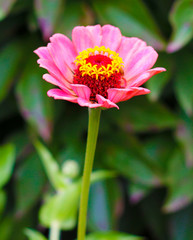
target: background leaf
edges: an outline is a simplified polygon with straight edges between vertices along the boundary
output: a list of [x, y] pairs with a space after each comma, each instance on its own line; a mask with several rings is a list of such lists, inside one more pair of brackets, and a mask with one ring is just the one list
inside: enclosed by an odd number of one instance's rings
[[172, 25], [173, 29], [173, 33], [172, 34], [171, 39], [167, 47], [167, 51], [169, 52], [173, 52], [178, 50], [188, 43], [192, 38], [193, 36], [193, 6], [192, 8], [193, 1], [191, 0], [179, 0], [174, 2], [174, 5], [170, 14], [170, 21]]
[[112, 179], [112, 180], [103, 181], [93, 184], [91, 188], [88, 210], [88, 227], [94, 231], [105, 231], [116, 228], [117, 223], [117, 216], [120, 215], [121, 208], [119, 211], [118, 207], [122, 204], [122, 199], [120, 190], [117, 181]]
[[0, 102], [7, 96], [12, 85], [18, 73], [19, 68], [20, 70], [21, 58], [23, 54], [23, 49], [21, 44], [18, 40], [13, 42], [12, 42], [7, 45], [6, 48], [3, 49], [0, 54], [0, 69], [1, 73], [0, 88]]
[[[37, 203], [38, 199], [42, 192], [44, 186], [45, 180], [45, 176], [39, 159], [37, 155], [36, 154], [32, 154], [31, 156], [25, 158], [25, 160], [21, 166], [19, 167], [17, 172], [15, 184], [16, 206], [16, 214], [21, 215], [27, 214], [25, 213], [29, 211], [30, 207], [31, 208]], [[30, 191], [27, 190], [30, 189]]]
[[25, 230], [25, 234], [29, 239], [30, 240], [46, 240], [46, 238], [40, 233], [31, 229], [27, 229]]
[[0, 157], [1, 155], [0, 162], [0, 188], [2, 188], [8, 181], [11, 176], [13, 169], [15, 158], [15, 151], [14, 146], [10, 144], [7, 144], [0, 147]]
[[6, 16], [9, 12], [11, 9], [11, 8], [16, 1], [17, 0], [1, 0], [0, 5], [0, 20], [1, 20], [6, 17]]
[[2, 190], [0, 190], [0, 217], [4, 209], [6, 202], [6, 195], [4, 191]]
[[64, 190], [59, 192], [55, 195], [49, 198], [41, 208], [40, 211], [40, 222], [45, 226], [49, 227], [51, 226], [53, 222], [58, 222], [60, 228], [66, 230], [74, 228], [76, 224], [77, 213], [79, 201], [80, 193], [80, 185], [78, 184], [71, 184]]
[[[176, 72], [175, 92], [177, 96], [179, 102], [182, 107], [186, 112], [188, 115], [192, 115], [193, 113], [193, 94], [192, 90], [193, 86], [193, 71], [191, 66], [192, 66], [193, 57], [192, 55], [187, 53], [185, 58], [184, 60], [184, 56], [181, 56], [181, 60], [178, 63], [178, 68]], [[186, 61], [186, 64], [181, 64], [181, 61]]]
[[60, 0], [51, 1], [41, 0], [35, 0], [34, 3], [39, 25], [42, 31], [44, 39], [47, 40], [48, 40], [50, 36], [54, 33], [55, 26], [57, 25], [57, 20], [59, 19], [59, 15], [61, 14], [63, 6], [64, 1]]
[[164, 207], [163, 207], [166, 212], [173, 212], [185, 207], [186, 206], [192, 201], [193, 197], [193, 193], [191, 190], [193, 186], [193, 181], [191, 180], [193, 177], [193, 168], [191, 167], [186, 166], [185, 160], [184, 159], [183, 152], [176, 150], [173, 154], [172, 158], [170, 160], [168, 167], [168, 181], [169, 189], [168, 196], [165, 203]]
[[17, 86], [17, 96], [22, 115], [29, 123], [29, 124], [33, 126], [33, 129], [37, 129], [38, 132], [45, 140], [49, 140], [51, 138], [52, 124], [52, 117], [53, 119], [52, 110], [52, 104], [51, 100], [47, 97], [46, 92], [48, 85], [44, 82], [42, 80], [43, 71], [39, 67], [34, 70], [33, 66], [35, 63], [35, 58], [33, 57], [28, 60], [28, 61], [24, 71], [19, 82]]
[[97, 232], [99, 233], [95, 232], [97, 233], [91, 234], [85, 239], [88, 240], [104, 240], [104, 239], [108, 240], [112, 239], [113, 240], [141, 240], [144, 238], [128, 235], [123, 233], [113, 232]]
[[150, 13], [143, 2], [139, 0], [131, 0], [127, 1], [125, 0], [120, 2], [114, 1], [105, 1], [105, 3], [102, 1], [95, 1], [94, 6], [97, 13], [103, 23], [109, 23], [118, 27], [119, 27], [123, 34], [127, 36], [133, 36], [142, 38], [157, 49], [164, 49], [164, 41], [159, 32], [158, 28], [155, 23]]
[[[110, 121], [114, 120], [120, 126], [124, 127], [124, 129], [126, 129], [131, 132], [142, 132], [151, 131], [153, 132], [169, 128], [173, 128], [176, 126], [177, 122], [177, 117], [168, 109], [162, 104], [158, 102], [152, 102], [148, 101], [148, 99], [143, 96], [144, 97], [137, 97], [132, 99], [126, 103], [121, 104], [121, 108], [118, 115], [113, 114], [113, 110], [110, 110], [107, 115], [108, 120]], [[141, 120], [141, 116], [143, 116], [143, 120]]]
[[66, 186], [65, 179], [63, 175], [62, 177], [62, 172], [60, 171], [59, 166], [56, 161], [51, 154], [48, 149], [46, 149], [39, 141], [35, 141], [35, 146], [39, 155], [40, 155], [40, 159], [41, 159], [46, 172], [50, 182], [53, 186], [56, 189], [65, 188]]

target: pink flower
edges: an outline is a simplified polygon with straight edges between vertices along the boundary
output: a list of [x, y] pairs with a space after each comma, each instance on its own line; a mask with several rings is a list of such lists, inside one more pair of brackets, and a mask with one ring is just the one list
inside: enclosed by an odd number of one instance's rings
[[151, 69], [157, 60], [158, 54], [152, 47], [147, 46], [145, 42], [135, 37], [123, 37], [119, 29], [110, 25], [104, 25], [103, 27], [96, 25], [97, 26], [75, 27], [72, 32], [72, 41], [63, 34], [55, 34], [51, 37], [47, 47], [41, 47], [34, 51], [39, 57], [38, 62], [40, 66], [48, 70], [49, 74], [44, 74], [43, 79], [59, 87], [48, 91], [48, 96], [72, 102], [77, 103], [81, 106], [85, 106], [91, 108], [101, 107], [105, 108], [118, 107], [116, 103], [127, 100], [135, 96], [140, 95], [149, 94], [149, 90], [140, 86], [152, 76], [166, 70], [159, 67]]

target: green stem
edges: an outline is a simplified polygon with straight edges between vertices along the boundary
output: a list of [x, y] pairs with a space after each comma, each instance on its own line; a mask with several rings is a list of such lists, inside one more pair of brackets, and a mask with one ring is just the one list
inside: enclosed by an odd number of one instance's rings
[[50, 229], [49, 240], [59, 240], [60, 238], [60, 230], [58, 222], [56, 221], [57, 222], [53, 222]]
[[97, 139], [98, 135], [99, 126], [101, 109], [99, 108], [92, 108], [94, 109], [89, 109], [89, 120], [88, 131], [87, 142], [85, 159], [83, 175], [81, 191], [80, 206], [78, 224], [78, 240], [85, 240], [86, 225], [87, 213], [88, 200], [90, 183], [90, 178], [92, 170], [95, 152]]

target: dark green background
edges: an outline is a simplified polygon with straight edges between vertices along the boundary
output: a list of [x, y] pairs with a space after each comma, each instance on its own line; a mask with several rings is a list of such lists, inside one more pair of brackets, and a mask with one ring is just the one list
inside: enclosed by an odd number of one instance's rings
[[[46, 71], [39, 68], [36, 62], [37, 58], [33, 52], [37, 47], [45, 45], [52, 34], [58, 32], [63, 33], [70, 37], [72, 29], [77, 25], [106, 24], [111, 24], [119, 27], [125, 36], [135, 36], [141, 38], [158, 51], [159, 57], [156, 66], [165, 67], [168, 71], [155, 76], [144, 85], [153, 92], [147, 96], [136, 97], [126, 102], [119, 104], [120, 110], [114, 109], [102, 111], [100, 130], [94, 169], [116, 170], [119, 174], [116, 178], [100, 181], [92, 185], [89, 206], [89, 217], [88, 232], [115, 230], [146, 237], [151, 240], [193, 240], [193, 91], [193, 0], [118, 0], [97, 0], [93, 1], [57, 0], [0, 0], [0, 142], [0, 240], [20, 240], [27, 239], [24, 233], [25, 228], [36, 229], [46, 236], [48, 231], [40, 222], [38, 218], [39, 210], [47, 196], [55, 193], [46, 175], [40, 158], [33, 144], [34, 139], [39, 138], [56, 159], [60, 165], [69, 159], [76, 160], [81, 169], [83, 164], [87, 127], [87, 109], [65, 101], [56, 101], [47, 97], [46, 93], [52, 86], [42, 80], [42, 76]], [[63, 231], [63, 239], [76, 239], [76, 227]]]

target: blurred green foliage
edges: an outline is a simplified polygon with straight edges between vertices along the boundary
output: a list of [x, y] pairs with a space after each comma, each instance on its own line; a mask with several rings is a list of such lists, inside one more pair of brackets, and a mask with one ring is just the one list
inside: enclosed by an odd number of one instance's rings
[[[83, 164], [86, 139], [87, 121], [87, 109], [65, 101], [55, 101], [47, 97], [46, 92], [51, 86], [41, 79], [45, 71], [39, 68], [36, 62], [37, 58], [33, 52], [37, 47], [45, 45], [53, 33], [60, 32], [70, 37], [72, 29], [77, 25], [104, 24], [111, 24], [120, 28], [123, 35], [142, 38], [160, 53], [156, 66], [166, 67], [167, 72], [155, 76], [145, 84], [152, 92], [147, 96], [141, 96], [120, 104], [120, 110], [112, 109], [102, 112], [102, 118], [96, 156], [89, 203], [88, 222], [88, 240], [103, 239], [129, 240], [142, 239], [131, 235], [143, 236], [151, 240], [193, 240], [193, 66], [193, 0], [165, 0], [161, 1], [151, 0], [122, 0], [118, 1], [86, 0], [54, 0], [0, 0], [0, 7], [0, 115], [1, 140], [0, 153], [0, 240], [23, 240], [27, 237], [31, 240], [46, 240], [48, 227], [57, 221], [64, 230], [62, 234], [63, 239], [75, 239], [81, 174]], [[130, 233], [125, 235], [110, 230]], [[42, 138], [44, 145], [39, 142], [36, 138]], [[73, 163], [68, 170], [69, 159]]]

